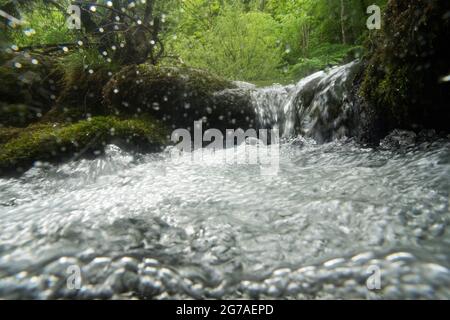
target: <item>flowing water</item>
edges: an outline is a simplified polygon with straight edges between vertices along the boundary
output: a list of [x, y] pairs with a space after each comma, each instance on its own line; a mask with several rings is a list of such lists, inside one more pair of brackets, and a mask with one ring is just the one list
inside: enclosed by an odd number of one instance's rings
[[[0, 298], [295, 298], [299, 299], [322, 298], [450, 298], [450, 236], [449, 231], [450, 143], [447, 138], [430, 138], [397, 131], [384, 140], [378, 149], [365, 148], [346, 138], [348, 110], [345, 85], [351, 67], [347, 66], [311, 76], [294, 86], [257, 89], [252, 93], [262, 126], [277, 127], [287, 138], [280, 145], [279, 171], [277, 175], [263, 176], [258, 165], [247, 163], [236, 165], [224, 163], [222, 150], [196, 161], [188, 155], [174, 159], [169, 149], [158, 154], [136, 155], [126, 153], [114, 146], [108, 146], [104, 156], [94, 160], [78, 160], [58, 166], [38, 164], [19, 178], [0, 180]], [[238, 154], [259, 146], [244, 144], [234, 150]], [[333, 108], [339, 104], [340, 112], [328, 112], [326, 104]]]
[[289, 138], [297, 134], [313, 138], [318, 142], [330, 141], [351, 135], [354, 124], [353, 117], [356, 111], [351, 101], [350, 93], [352, 88], [354, 76], [359, 67], [359, 63], [355, 61], [346, 65], [315, 73], [303, 79], [294, 86], [284, 86], [278, 85], [253, 91], [252, 93], [261, 126], [267, 128], [277, 128], [284, 137]]

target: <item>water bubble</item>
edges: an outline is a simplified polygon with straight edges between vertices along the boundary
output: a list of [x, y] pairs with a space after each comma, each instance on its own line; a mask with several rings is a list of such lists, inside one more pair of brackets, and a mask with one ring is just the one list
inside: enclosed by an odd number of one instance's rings
[[450, 80], [450, 74], [444, 77], [442, 77], [440, 81], [443, 82], [449, 82]]
[[24, 32], [25, 35], [27, 36], [31, 36], [35, 34], [37, 32], [33, 29], [26, 29]]

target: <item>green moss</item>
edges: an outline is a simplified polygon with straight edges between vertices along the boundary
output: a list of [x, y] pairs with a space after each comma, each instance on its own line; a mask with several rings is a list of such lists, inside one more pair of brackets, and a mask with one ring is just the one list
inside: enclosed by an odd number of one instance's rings
[[185, 67], [157, 67], [146, 64], [138, 65], [137, 69], [149, 82], [165, 80], [168, 81], [181, 82], [184, 86], [192, 88], [197, 91], [201, 91], [207, 93], [212, 93], [229, 88], [234, 88], [235, 86], [228, 80], [218, 77], [211, 73], [204, 70]]
[[126, 67], [121, 72], [114, 76], [104, 89], [104, 102], [114, 114], [129, 115], [149, 114], [164, 121], [167, 125], [173, 128], [192, 128], [195, 120], [203, 119], [205, 128], [215, 128], [219, 129], [234, 128], [249, 128], [250, 124], [249, 120], [256, 117], [249, 94], [244, 92], [239, 94], [224, 89], [238, 89], [232, 82], [215, 76], [203, 70], [187, 68], [156, 67], [144, 64], [144, 65]]
[[21, 132], [23, 132], [23, 130], [22, 128], [10, 127], [0, 127], [0, 147], [1, 149], [1, 145], [6, 143], [14, 138], [15, 138], [20, 135]]
[[113, 117], [95, 117], [91, 119], [68, 125], [35, 124], [29, 127], [13, 138], [0, 147], [0, 170], [4, 172], [15, 170], [21, 171], [27, 169], [36, 161], [42, 161], [57, 162], [67, 158], [81, 156], [81, 152], [86, 156], [103, 149], [107, 143], [115, 143], [126, 148], [138, 148], [143, 151], [150, 151], [163, 145], [166, 139], [166, 132], [164, 128], [151, 118], [131, 119], [121, 119]]
[[450, 9], [450, 2], [437, 0], [419, 0], [415, 1], [391, 0], [388, 4], [383, 21], [383, 28], [380, 32], [373, 34], [367, 43], [368, 51], [366, 59], [366, 68], [360, 90], [361, 95], [365, 98], [374, 109], [378, 119], [388, 131], [394, 128], [419, 129], [424, 127], [448, 130], [448, 119], [450, 115], [448, 105], [450, 97], [450, 87], [448, 82], [444, 83], [439, 80], [449, 73], [448, 58], [450, 54], [448, 43], [450, 36], [450, 20], [447, 13]]
[[138, 109], [152, 113], [161, 110], [172, 110], [180, 107], [184, 108], [184, 104], [188, 103], [194, 107], [197, 105], [208, 105], [214, 92], [235, 87], [231, 82], [217, 77], [209, 73], [202, 70], [186, 68], [179, 68], [159, 67], [143, 64], [144, 65], [126, 67], [121, 72], [114, 76], [104, 89], [103, 93], [106, 105], [121, 113], [130, 114], [136, 113]]
[[62, 107], [56, 106], [58, 107], [54, 107], [44, 115], [40, 122], [43, 123], [57, 123], [66, 124], [75, 123], [81, 120], [85, 120], [90, 118], [92, 114], [88, 112], [86, 112], [87, 110], [83, 108], [66, 107]]

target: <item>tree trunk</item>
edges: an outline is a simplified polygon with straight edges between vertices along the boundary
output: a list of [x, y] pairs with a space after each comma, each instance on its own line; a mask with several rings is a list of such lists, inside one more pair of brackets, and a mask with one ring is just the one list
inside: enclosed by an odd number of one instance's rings
[[345, 9], [344, 0], [342, 0], [340, 1], [341, 9], [341, 26], [342, 38], [342, 42], [343, 44], [347, 44], [347, 40], [345, 28], [345, 19], [346, 21], [345, 13]]
[[260, 11], [264, 12], [266, 7], [266, 0], [262, 0], [260, 1], [260, 5], [259, 7]]

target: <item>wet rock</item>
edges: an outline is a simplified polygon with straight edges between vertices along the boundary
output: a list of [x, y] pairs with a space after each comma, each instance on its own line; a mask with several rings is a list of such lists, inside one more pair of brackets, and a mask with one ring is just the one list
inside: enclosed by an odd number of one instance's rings
[[128, 150], [143, 151], [161, 150], [159, 148], [166, 143], [167, 134], [166, 129], [153, 119], [147, 118], [125, 120], [114, 117], [94, 117], [94, 118], [73, 124], [58, 125], [44, 124], [34, 125], [22, 130], [0, 148], [0, 174], [17, 173], [23, 172], [31, 167], [35, 161], [60, 162], [67, 159], [75, 159], [81, 157], [87, 157], [102, 154], [104, 147], [110, 143], [114, 143]]
[[36, 55], [31, 56], [25, 53], [16, 53], [4, 56], [0, 62], [0, 95], [1, 99], [0, 106], [0, 127], [5, 126], [12, 126], [23, 127], [40, 119], [54, 104], [60, 89], [57, 82], [61, 79], [61, 73], [55, 69], [54, 61], [46, 56]]
[[450, 82], [443, 80], [448, 75], [450, 50], [447, 44], [450, 37], [450, 21], [447, 14], [450, 10], [450, 2], [437, 0], [421, 0], [413, 1], [393, 0], [388, 2], [385, 12], [383, 27], [380, 31], [372, 34], [370, 45], [365, 63], [365, 71], [361, 74], [362, 80], [360, 93], [367, 103], [361, 111], [372, 113], [370, 121], [376, 126], [375, 130], [381, 130], [380, 135], [385, 135], [395, 128], [418, 131], [424, 128], [432, 128], [449, 132], [448, 120], [450, 116], [448, 105], [450, 98]]
[[414, 132], [410, 131], [398, 130], [394, 130], [380, 142], [380, 147], [387, 150], [405, 148], [409, 146], [413, 146], [417, 140], [417, 136]]
[[242, 127], [247, 128], [249, 123], [255, 116], [249, 95], [243, 90], [225, 90], [236, 88], [235, 84], [198, 69], [158, 67], [147, 65], [140, 65], [125, 68], [111, 79], [104, 89], [104, 103], [116, 113], [129, 115], [150, 114], [156, 118], [160, 119], [173, 128], [192, 128], [194, 121], [203, 120], [205, 128], [235, 128]]

